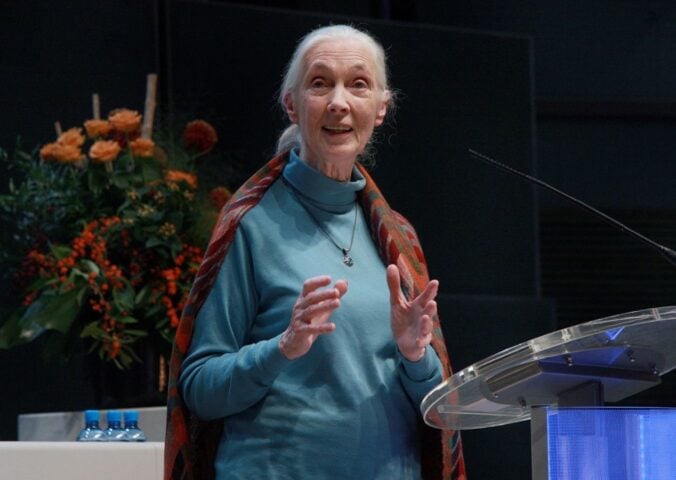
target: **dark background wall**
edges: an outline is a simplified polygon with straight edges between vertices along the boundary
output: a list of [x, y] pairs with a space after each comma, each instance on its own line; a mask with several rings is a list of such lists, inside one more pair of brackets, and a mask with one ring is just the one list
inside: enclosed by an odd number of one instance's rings
[[[434, 274], [443, 282], [440, 310], [455, 367], [462, 368], [499, 350], [552, 329], [634, 309], [673, 303], [676, 280], [673, 269], [643, 246], [557, 199], [466, 157], [463, 150], [470, 146], [513, 166], [532, 173], [614, 215], [662, 243], [676, 247], [676, 190], [671, 188], [676, 137], [675, 71], [676, 4], [666, 1], [440, 1], [252, 1], [249, 8], [225, 1], [116, 0], [112, 2], [0, 0], [0, 146], [10, 148], [19, 134], [29, 147], [52, 138], [55, 119], [67, 128], [89, 117], [91, 92], [102, 94], [102, 110], [122, 106], [141, 109], [146, 72], [160, 72], [160, 108], [166, 120], [178, 122], [195, 112], [217, 124], [235, 184], [268, 156], [284, 119], [273, 101], [281, 70], [298, 36], [316, 25], [347, 20], [368, 27], [390, 48], [392, 83], [403, 92], [396, 122], [385, 127], [378, 148], [379, 164], [373, 172], [393, 204], [416, 223]], [[37, 357], [39, 344], [0, 354], [0, 381], [8, 390], [0, 405], [0, 439], [14, 438], [16, 413], [87, 408], [97, 397], [81, 376], [85, 362], [44, 366]], [[523, 478], [528, 476], [529, 442], [527, 424], [465, 433], [470, 478]], [[665, 384], [634, 400], [639, 403], [676, 404], [674, 380], [667, 376]]]
[[158, 5], [152, 0], [117, 0], [113, 2], [86, 2], [81, 0], [52, 2], [1, 0], [0, 5], [0, 115], [0, 145], [6, 149], [12, 147], [18, 135], [22, 137], [26, 146], [30, 148], [54, 139], [54, 121], [60, 121], [65, 129], [79, 125], [92, 115], [91, 97], [93, 93], [100, 93], [102, 113], [123, 106], [143, 105], [145, 90], [145, 75], [158, 68]]

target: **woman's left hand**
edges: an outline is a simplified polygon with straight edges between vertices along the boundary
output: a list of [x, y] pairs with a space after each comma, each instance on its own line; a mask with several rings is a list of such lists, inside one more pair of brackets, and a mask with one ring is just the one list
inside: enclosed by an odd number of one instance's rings
[[390, 293], [391, 313], [391, 323], [394, 339], [402, 355], [408, 360], [414, 362], [419, 360], [424, 356], [427, 345], [431, 343], [433, 323], [432, 319], [437, 312], [437, 305], [435, 301], [439, 285], [437, 279], [429, 282], [423, 292], [410, 302], [405, 298], [401, 290], [399, 268], [395, 265], [389, 265], [387, 269], [387, 281]]

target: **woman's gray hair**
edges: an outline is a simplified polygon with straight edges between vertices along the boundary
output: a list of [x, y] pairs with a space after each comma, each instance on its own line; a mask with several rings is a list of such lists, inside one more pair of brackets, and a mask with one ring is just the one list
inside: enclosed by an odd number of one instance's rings
[[[319, 28], [310, 32], [301, 39], [292, 56], [286, 68], [278, 100], [286, 113], [284, 99], [287, 94], [296, 91], [302, 78], [304, 65], [303, 60], [308, 51], [319, 42], [327, 39], [338, 38], [347, 38], [359, 40], [371, 50], [375, 63], [376, 73], [375, 71], [377, 85], [382, 91], [391, 90], [388, 83], [388, 75], [385, 52], [381, 44], [366, 32], [348, 25], [332, 25]], [[277, 143], [277, 154], [301, 147], [301, 140], [300, 130], [297, 124], [291, 124], [281, 134]], [[393, 93], [390, 93], [389, 104], [393, 104]]]

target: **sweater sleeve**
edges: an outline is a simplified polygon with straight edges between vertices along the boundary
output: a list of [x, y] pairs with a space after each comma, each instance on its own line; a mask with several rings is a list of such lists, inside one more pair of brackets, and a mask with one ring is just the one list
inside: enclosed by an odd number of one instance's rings
[[423, 357], [415, 363], [408, 360], [397, 350], [400, 361], [399, 375], [405, 390], [417, 409], [418, 408], [426, 394], [443, 381], [441, 361], [432, 347], [428, 346]]
[[279, 350], [279, 336], [254, 343], [248, 343], [251, 327], [255, 318], [258, 304], [250, 253], [241, 227], [237, 232], [218, 274], [216, 282], [196, 317], [193, 335], [188, 353], [183, 363], [179, 383], [185, 403], [200, 419], [209, 420], [223, 417], [243, 411], [263, 398], [274, 380], [290, 362]]

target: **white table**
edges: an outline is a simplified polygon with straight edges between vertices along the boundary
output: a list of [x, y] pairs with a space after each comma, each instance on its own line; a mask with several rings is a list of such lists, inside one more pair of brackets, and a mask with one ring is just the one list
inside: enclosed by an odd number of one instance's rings
[[45, 442], [0, 442], [0, 480], [90, 480], [94, 478], [100, 480], [136, 479], [143, 480], [161, 480], [163, 476], [163, 460], [164, 444], [160, 442], [126, 443]]

